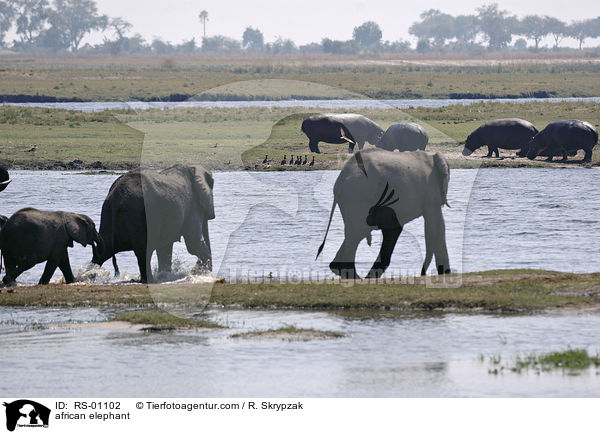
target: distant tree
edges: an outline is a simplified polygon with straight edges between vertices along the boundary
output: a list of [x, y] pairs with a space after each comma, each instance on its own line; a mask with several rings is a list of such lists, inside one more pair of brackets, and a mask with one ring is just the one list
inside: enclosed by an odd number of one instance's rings
[[352, 40], [347, 41], [333, 40], [326, 38], [321, 39], [321, 44], [323, 52], [333, 54], [355, 54], [357, 51], [357, 46], [356, 41]]
[[183, 41], [181, 44], [176, 47], [177, 51], [187, 54], [190, 54], [195, 52], [197, 48], [195, 38], [190, 39], [192, 40], [187, 41]]
[[518, 38], [513, 45], [513, 49], [517, 51], [523, 51], [527, 49], [527, 43], [526, 39], [522, 38]]
[[263, 33], [259, 30], [251, 27], [247, 27], [243, 33], [243, 37], [242, 44], [245, 49], [252, 51], [261, 51], [264, 47], [264, 38]]
[[132, 24], [123, 19], [119, 17], [109, 19], [108, 26], [110, 28], [114, 31], [114, 35], [116, 39], [113, 41], [109, 41], [105, 39], [105, 44], [110, 45], [110, 53], [113, 55], [117, 55], [121, 53], [125, 39], [126, 39], [125, 34], [132, 28]]
[[429, 40], [430, 39], [419, 39], [417, 43], [416, 50], [420, 53], [424, 53], [431, 50], [431, 44]]
[[202, 40], [202, 51], [209, 53], [232, 53], [239, 52], [241, 48], [241, 42], [225, 36], [221, 35], [216, 35], [212, 37], [204, 37]]
[[488, 43], [488, 49], [493, 50], [499, 50], [507, 47], [512, 39], [512, 35], [518, 23], [517, 19], [506, 11], [500, 10], [497, 3], [488, 5], [477, 8], [478, 30], [484, 35], [485, 39]]
[[11, 27], [15, 13], [14, 3], [11, 1], [4, 1], [0, 0], [0, 47], [4, 47], [4, 39], [6, 34]]
[[516, 31], [516, 33], [524, 36], [529, 39], [534, 41], [536, 52], [539, 48], [539, 42], [551, 32], [550, 24], [548, 16], [529, 15], [522, 18], [519, 22]]
[[413, 23], [409, 29], [409, 33], [420, 39], [426, 39], [432, 42], [435, 46], [440, 47], [444, 46], [447, 40], [452, 39], [455, 35], [455, 18], [449, 14], [443, 13], [436, 9], [430, 9], [420, 14], [421, 22]]
[[353, 40], [357, 43], [359, 47], [368, 49], [372, 49], [377, 47], [381, 42], [382, 36], [382, 32], [378, 24], [372, 21], [368, 21], [353, 29]]
[[57, 27], [52, 25], [51, 27], [42, 31], [36, 40], [35, 47], [50, 51], [55, 53], [60, 51], [67, 50], [70, 46], [70, 42], [65, 36], [63, 32]]
[[202, 10], [199, 15], [199, 19], [202, 23], [203, 27], [203, 38], [207, 37], [206, 36], [206, 23], [208, 20], [208, 13], [206, 10]]
[[594, 37], [593, 20], [587, 19], [589, 20], [576, 21], [572, 22], [567, 28], [567, 36], [576, 39], [579, 43], [579, 49], [581, 50], [583, 46], [584, 41], [589, 38]]
[[298, 50], [294, 42], [290, 39], [285, 39], [280, 36], [277, 36], [275, 41], [271, 44], [269, 44], [269, 51], [273, 54], [290, 54]]
[[453, 36], [456, 38], [457, 42], [463, 45], [468, 44], [472, 44], [477, 36], [478, 30], [478, 21], [476, 16], [472, 15], [459, 15], [454, 18], [454, 26]]
[[554, 40], [554, 44], [553, 48], [557, 50], [561, 41], [567, 34], [567, 25], [562, 21], [556, 18], [547, 16], [546, 19], [546, 24], [549, 34], [551, 34]]
[[16, 26], [17, 24], [16, 32], [19, 36], [22, 47], [33, 45], [40, 34], [45, 29], [50, 11], [48, 0], [18, 0], [15, 2], [17, 14]]
[[67, 42], [71, 51], [76, 52], [83, 38], [92, 31], [97, 30], [104, 30], [108, 24], [108, 17], [104, 15], [99, 15], [95, 0], [54, 0], [54, 8], [49, 15], [49, 20], [52, 32], [46, 33], [46, 37], [51, 34], [55, 40], [58, 33], [59, 38]]

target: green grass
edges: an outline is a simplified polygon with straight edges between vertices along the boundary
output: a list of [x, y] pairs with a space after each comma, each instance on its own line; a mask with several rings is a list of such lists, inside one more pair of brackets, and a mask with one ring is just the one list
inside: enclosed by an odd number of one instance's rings
[[[127, 169], [142, 162], [146, 165], [163, 167], [177, 163], [197, 162], [211, 169], [224, 170], [308, 170], [309, 166], [280, 166], [283, 155], [306, 156], [311, 160], [307, 139], [300, 129], [301, 121], [316, 110], [297, 108], [199, 109], [149, 110], [138, 112], [105, 112], [93, 114], [35, 108], [6, 107], [0, 107], [0, 163], [12, 167], [53, 169], [80, 168]], [[548, 167], [541, 158], [532, 162], [524, 158], [514, 158], [515, 151], [502, 151], [503, 159], [480, 158], [488, 152], [483, 147], [468, 159], [461, 155], [462, 145], [468, 134], [487, 120], [506, 117], [519, 117], [531, 121], [540, 129], [552, 120], [577, 118], [588, 121], [600, 128], [600, 106], [596, 104], [574, 103], [543, 103], [509, 104], [492, 103], [438, 108], [429, 108], [362, 110], [358, 111], [376, 121], [384, 128], [394, 123], [407, 120], [420, 122], [430, 134], [429, 150], [442, 152], [453, 168], [506, 167]], [[316, 155], [314, 169], [338, 169], [348, 157], [346, 146], [320, 143], [322, 154]], [[596, 150], [593, 157], [593, 164], [600, 164], [600, 153]], [[271, 161], [270, 167], [261, 163], [266, 154]], [[572, 157], [569, 164], [573, 165], [583, 157]], [[38, 145], [33, 152], [28, 152], [34, 145]]]
[[183, 284], [159, 285], [161, 293], [154, 286], [138, 285], [58, 285], [22, 287], [0, 290], [0, 306], [134, 306], [145, 309], [152, 308], [157, 302], [176, 308], [189, 305], [200, 306], [207, 305], [252, 309], [369, 310], [486, 312], [527, 313], [555, 310], [600, 310], [600, 274], [578, 274], [525, 270], [504, 270], [497, 272], [473, 273], [461, 275], [447, 275], [444, 280], [437, 278], [406, 277], [401, 280], [322, 281], [295, 283], [231, 283], [208, 285], [187, 285]]
[[[201, 56], [176, 56], [70, 57], [29, 57], [20, 55], [3, 57], [0, 72], [0, 94], [13, 95], [41, 95], [97, 101], [166, 98], [173, 94], [197, 95], [206, 92], [223, 96], [237, 96], [243, 98], [270, 98], [277, 99], [294, 97], [317, 98], [332, 97], [332, 91], [321, 87], [330, 86], [374, 98], [449, 98], [454, 95], [525, 96], [544, 91], [548, 96], [596, 96], [600, 85], [600, 67], [596, 60], [576, 52], [566, 56], [546, 53], [519, 55], [485, 55], [470, 58], [462, 55], [441, 57], [412, 54], [375, 56], [371, 58], [352, 56]], [[236, 82], [267, 79], [300, 81], [297, 85], [273, 85], [269, 90], [261, 83], [247, 84], [242, 87], [213, 89]], [[306, 83], [314, 83], [320, 86], [307, 86]]]
[[117, 314], [111, 321], [123, 321], [128, 323], [146, 325], [145, 330], [169, 330], [180, 329], [203, 328], [223, 328], [218, 324], [210, 321], [193, 318], [186, 318], [173, 315], [165, 312], [154, 310], [145, 310], [143, 311], [130, 311]]
[[[488, 372], [495, 375], [508, 371], [518, 373], [522, 373], [525, 371], [533, 371], [539, 375], [542, 372], [547, 372], [559, 370], [570, 375], [577, 375], [583, 371], [593, 367], [600, 367], [600, 355], [591, 355], [584, 349], [568, 349], [570, 350], [538, 354], [518, 355], [514, 359], [503, 362], [501, 356], [491, 356], [487, 358], [492, 367]], [[486, 357], [481, 355], [480, 360], [485, 361]]]
[[257, 331], [238, 333], [231, 335], [232, 338], [244, 338], [248, 339], [255, 338], [275, 338], [292, 341], [293, 340], [333, 339], [345, 337], [346, 335], [338, 332], [318, 330], [311, 328], [298, 328], [294, 326], [286, 326], [281, 328]]

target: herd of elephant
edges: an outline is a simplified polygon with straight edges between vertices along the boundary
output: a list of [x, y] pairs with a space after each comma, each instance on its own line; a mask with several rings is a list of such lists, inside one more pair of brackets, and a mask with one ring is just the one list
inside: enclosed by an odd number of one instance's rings
[[[102, 206], [99, 232], [90, 216], [61, 211], [43, 211], [32, 208], [21, 209], [8, 218], [0, 215], [0, 250], [6, 271], [2, 281], [6, 285], [14, 285], [18, 276], [37, 264], [47, 262], [38, 284], [48, 284], [57, 267], [61, 270], [67, 284], [75, 280], [69, 261], [68, 249], [75, 242], [92, 247], [92, 263], [100, 266], [111, 257], [116, 274], [120, 273], [115, 254], [132, 250], [137, 258], [141, 283], [154, 282], [150, 264], [153, 253], [157, 253], [159, 272], [171, 272], [173, 244], [183, 237], [189, 253], [198, 258], [193, 272], [204, 273], [212, 270], [212, 255], [207, 222], [215, 218], [212, 173], [201, 166], [179, 164], [164, 170], [136, 169], [121, 175], [111, 186]], [[344, 240], [328, 267], [342, 278], [359, 279], [355, 264], [357, 247], [364, 238], [371, 245], [371, 231], [382, 230], [383, 239], [378, 256], [366, 277], [379, 278], [389, 267], [393, 250], [405, 224], [419, 217], [424, 218], [426, 252], [421, 274], [425, 275], [434, 256], [438, 274], [450, 273], [442, 207], [447, 204], [449, 166], [441, 154], [422, 151], [429, 141], [425, 129], [414, 123], [393, 124], [385, 133], [375, 122], [356, 114], [313, 115], [303, 122], [302, 131], [309, 137], [311, 150], [319, 153], [318, 142], [349, 143], [351, 152], [357, 143], [359, 149], [344, 165], [334, 185], [334, 199], [323, 243], [318, 250], [317, 257], [321, 254], [337, 205], [344, 221]], [[538, 154], [566, 156], [579, 149], [585, 150], [585, 161], [589, 161], [599, 135], [590, 123], [574, 120], [552, 122], [539, 133], [529, 122], [518, 119], [502, 119], [487, 122], [467, 137], [463, 154], [468, 155], [481, 146], [488, 145], [489, 156], [501, 149], [519, 149], [519, 154], [534, 159]], [[0, 167], [0, 192], [11, 182], [7, 171]], [[366, 141], [376, 145], [374, 149], [362, 150]], [[397, 149], [404, 152], [389, 152]]]
[[[483, 145], [488, 147], [488, 158], [494, 154], [499, 158], [499, 149], [518, 150], [517, 155], [533, 160], [538, 156], [548, 156], [547, 161], [552, 161], [554, 157], [562, 155], [564, 161], [571, 155], [575, 155], [581, 148], [585, 153], [583, 162], [591, 162], [592, 149], [598, 142], [598, 132], [590, 123], [578, 120], [559, 120], [549, 123], [542, 131], [538, 131], [534, 125], [525, 120], [514, 118], [489, 120], [473, 131], [466, 139], [463, 155], [468, 156]], [[311, 152], [320, 153], [318, 143], [322, 142], [335, 144], [348, 143], [350, 154], [356, 144], [361, 151], [366, 142], [385, 150], [413, 151], [426, 149], [429, 139], [428, 134], [422, 126], [411, 122], [404, 122], [393, 124], [385, 131], [375, 122], [360, 114], [318, 114], [306, 118], [302, 124], [302, 131], [307, 135]]]

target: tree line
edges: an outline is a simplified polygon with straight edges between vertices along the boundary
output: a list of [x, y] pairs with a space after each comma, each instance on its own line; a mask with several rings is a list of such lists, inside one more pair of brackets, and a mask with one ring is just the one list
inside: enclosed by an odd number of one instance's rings
[[[206, 28], [209, 18], [207, 10], [201, 11], [198, 17], [203, 27], [203, 36], [199, 44], [194, 38], [175, 45], [158, 38], [148, 42], [140, 34], [132, 34], [133, 25], [119, 16], [113, 18], [100, 14], [95, 0], [6, 0], [0, 0], [0, 47], [18, 51], [50, 52], [81, 51], [103, 54], [145, 54], [194, 53], [199, 52], [225, 54], [251, 53], [262, 54], [325, 53], [331, 54], [396, 53], [412, 51], [411, 43], [405, 39], [392, 42], [383, 40], [383, 32], [377, 23], [368, 21], [354, 28], [352, 38], [348, 40], [333, 40], [325, 37], [321, 41], [298, 46], [290, 39], [277, 36], [273, 42], [265, 42], [264, 35], [259, 29], [250, 26], [245, 29], [240, 40], [221, 35], [206, 36]], [[551, 37], [554, 50], [561, 49], [561, 44], [567, 37], [577, 41], [581, 50], [586, 40], [600, 37], [600, 17], [566, 23], [556, 17], [533, 15], [528, 15], [521, 18], [504, 10], [494, 3], [477, 8], [474, 14], [453, 16], [436, 9], [425, 10], [420, 16], [420, 20], [412, 24], [407, 32], [417, 38], [416, 51], [421, 52], [433, 51], [472, 52], [507, 50], [541, 49], [540, 44], [546, 37]], [[85, 37], [96, 30], [104, 34], [103, 42], [95, 45], [81, 44]], [[6, 41], [6, 36], [11, 30], [18, 37], [10, 42]]]

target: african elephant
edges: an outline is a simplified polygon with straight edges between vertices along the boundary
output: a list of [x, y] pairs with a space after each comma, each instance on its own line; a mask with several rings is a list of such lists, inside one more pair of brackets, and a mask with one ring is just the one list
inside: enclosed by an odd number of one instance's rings
[[18, 211], [7, 220], [0, 232], [0, 249], [5, 262], [6, 274], [2, 281], [7, 285], [12, 285], [20, 274], [38, 264], [46, 261], [45, 269], [38, 284], [48, 284], [57, 267], [61, 270], [67, 284], [72, 283], [74, 278], [70, 265], [67, 248], [73, 246], [73, 240], [85, 247], [91, 243], [93, 252], [102, 249], [102, 241], [95, 227], [94, 222], [86, 215], [60, 211], [43, 211], [32, 208], [25, 208]]
[[4, 190], [8, 185], [11, 181], [11, 179], [9, 179], [9, 174], [7, 170], [4, 167], [0, 166], [0, 192]]
[[490, 158], [494, 154], [499, 157], [499, 148], [512, 150], [517, 149], [522, 150], [517, 154], [523, 157], [526, 153], [527, 146], [532, 137], [539, 132], [534, 125], [527, 121], [516, 118], [510, 118], [508, 119], [497, 119], [489, 121], [485, 123], [476, 129], [467, 137], [462, 153], [465, 157], [470, 155], [479, 148], [487, 145], [488, 149], [487, 157]]
[[379, 278], [389, 266], [393, 250], [404, 225], [420, 216], [424, 216], [425, 224], [426, 254], [421, 274], [425, 274], [434, 254], [439, 274], [449, 273], [450, 269], [445, 236], [445, 224], [441, 208], [448, 202], [446, 198], [449, 180], [449, 169], [447, 163], [440, 154], [421, 151], [394, 153], [377, 149], [373, 149], [358, 153], [346, 162], [334, 185], [334, 200], [324, 240], [318, 251], [317, 258], [323, 249], [332, 220], [336, 205], [339, 205], [345, 227], [345, 238], [334, 259], [329, 266], [334, 273], [344, 278], [356, 278], [355, 257], [358, 245], [365, 237], [371, 245], [371, 230], [380, 229], [383, 233], [383, 242], [378, 256], [366, 278]]
[[406, 151], [425, 150], [429, 140], [428, 134], [423, 127], [418, 124], [410, 122], [401, 122], [390, 126], [385, 132], [376, 146], [389, 151], [397, 150], [402, 151]]
[[198, 271], [210, 271], [212, 267], [212, 259], [208, 228], [208, 220], [214, 219], [213, 188], [213, 175], [201, 166], [176, 165], [160, 172], [147, 169], [137, 169], [120, 176], [112, 185], [102, 207], [100, 233], [104, 241], [104, 249], [95, 252], [92, 262], [101, 265], [112, 256], [115, 274], [119, 274], [114, 255], [119, 252], [133, 250], [137, 258], [141, 281], [145, 283], [153, 281], [150, 265], [152, 254], [156, 249], [160, 271], [171, 271], [172, 251], [173, 243], [179, 241], [183, 235], [189, 253], [198, 257], [197, 266]]
[[590, 162], [592, 155], [592, 149], [598, 142], [598, 132], [590, 123], [578, 120], [559, 120], [550, 123], [541, 131], [533, 137], [529, 143], [529, 148], [526, 157], [532, 160], [542, 153], [548, 154], [548, 161], [552, 161], [554, 155], [562, 154], [564, 162], [567, 160], [567, 156], [571, 152], [583, 149], [585, 153], [583, 162]]
[[301, 129], [309, 139], [309, 147], [311, 152], [320, 153], [318, 143], [322, 141], [327, 143], [340, 144], [348, 142], [349, 146], [349, 153], [353, 152], [356, 143], [361, 151], [366, 141], [376, 146], [383, 134], [383, 129], [376, 123], [362, 115], [356, 114], [318, 114], [308, 117], [303, 121]]

